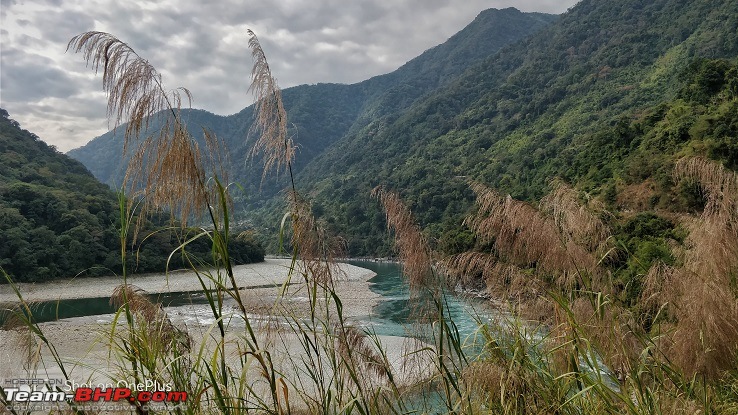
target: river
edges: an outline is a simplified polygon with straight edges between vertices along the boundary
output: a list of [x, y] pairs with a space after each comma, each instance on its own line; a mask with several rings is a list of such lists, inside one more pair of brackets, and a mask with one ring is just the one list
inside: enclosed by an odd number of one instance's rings
[[[371, 290], [380, 295], [380, 300], [370, 314], [356, 317], [361, 324], [380, 335], [395, 336], [407, 336], [413, 334], [408, 329], [408, 318], [411, 313], [409, 302], [409, 290], [402, 273], [402, 265], [392, 262], [381, 262], [354, 260], [347, 263], [374, 271], [377, 275], [369, 281]], [[107, 321], [115, 310], [109, 303], [109, 297], [90, 298], [40, 302], [32, 305], [35, 319], [38, 323], [78, 317], [100, 316], [100, 321]], [[186, 321], [205, 325], [211, 323], [212, 317], [203, 294], [198, 291], [169, 294], [152, 294], [151, 299], [163, 305]], [[474, 298], [461, 298], [457, 296], [448, 296], [448, 309], [463, 338], [474, 334], [478, 326], [477, 319], [491, 314], [485, 301]]]

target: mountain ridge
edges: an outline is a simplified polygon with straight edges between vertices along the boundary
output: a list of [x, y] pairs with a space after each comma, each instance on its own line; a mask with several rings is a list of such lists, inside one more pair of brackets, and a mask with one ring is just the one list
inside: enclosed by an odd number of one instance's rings
[[[381, 237], [384, 225], [375, 203], [368, 196], [371, 187], [381, 184], [400, 190], [431, 236], [443, 239], [443, 233], [456, 233], [472, 199], [464, 180], [455, 179], [458, 175], [477, 180], [532, 202], [547, 192], [548, 181], [557, 176], [588, 191], [598, 191], [619, 181], [623, 165], [613, 166], [608, 159], [596, 160], [587, 156], [594, 137], [614, 135], [619, 119], [633, 117], [677, 96], [683, 83], [677, 81], [694, 58], [734, 58], [738, 53], [738, 40], [733, 29], [738, 23], [738, 5], [727, 0], [713, 4], [666, 1], [647, 2], [631, 0], [610, 2], [584, 0], [543, 30], [481, 62], [447, 87], [441, 89], [401, 114], [377, 133], [366, 130], [331, 148], [305, 170], [301, 179], [334, 231], [353, 241], [349, 251], [370, 253], [375, 247], [386, 248]], [[358, 221], [344, 215], [345, 211], [364, 212]], [[348, 203], [332, 195], [352, 195]], [[372, 224], [359, 224], [364, 219]]]
[[[437, 75], [434, 47], [420, 55], [428, 59], [412, 60], [395, 72], [350, 85], [321, 84], [301, 87], [342, 89], [345, 100], [297, 99], [304, 111], [291, 112], [293, 87], [284, 91], [288, 114], [299, 121], [291, 132], [307, 142], [314, 137], [319, 145], [304, 145], [297, 157], [297, 182], [313, 202], [314, 212], [333, 232], [347, 237], [351, 255], [387, 255], [390, 250], [384, 231], [384, 218], [368, 191], [379, 184], [400, 190], [438, 246], [454, 246], [456, 238], [465, 239], [461, 221], [473, 199], [465, 181], [471, 178], [531, 202], [546, 194], [549, 181], [556, 176], [595, 196], [613, 200], [639, 176], [660, 176], [659, 196], [664, 202], [681, 196], [673, 194], [666, 174], [672, 155], [684, 150], [689, 139], [678, 140], [659, 155], [652, 155], [650, 134], [664, 134], [661, 117], [681, 118], [673, 113], [692, 73], [689, 65], [707, 58], [706, 72], [721, 64], [709, 59], [734, 59], [738, 54], [738, 5], [730, 1], [704, 2], [621, 0], [612, 1], [584, 0], [551, 22], [463, 67], [450, 70], [455, 75], [447, 79]], [[251, 224], [267, 235], [276, 232], [284, 203], [278, 194], [285, 184], [270, 177], [267, 184], [246, 183], [246, 196], [236, 196], [236, 202]], [[260, 168], [255, 160], [250, 167], [242, 163], [231, 172], [238, 181], [261, 176]], [[250, 142], [244, 139], [248, 123], [240, 123], [238, 138], [234, 134], [232, 154], [246, 155]], [[487, 16], [532, 17], [509, 10], [480, 13], [471, 28], [484, 28]], [[458, 50], [470, 50], [486, 36], [470, 36], [470, 43]], [[454, 43], [463, 41], [461, 34], [444, 44], [451, 55]], [[407, 73], [419, 75], [407, 82], [392, 80]], [[732, 158], [730, 144], [721, 144], [727, 159]], [[433, 87], [416, 89], [412, 83], [416, 81]], [[678, 128], [689, 131], [691, 127], [677, 120]], [[637, 163], [648, 158], [646, 169]], [[341, 124], [337, 129], [323, 120]], [[425, 62], [425, 70], [412, 70]], [[341, 116], [338, 111], [348, 111], [350, 116]], [[422, 82], [425, 73], [433, 79]]]
[[[351, 129], [358, 129], [379, 115], [406, 107], [427, 93], [460, 73], [473, 62], [494, 53], [507, 43], [539, 29], [558, 17], [539, 13], [523, 13], [514, 9], [497, 10], [491, 8], [480, 13], [477, 18], [445, 43], [429, 49], [391, 73], [376, 76], [364, 81], [349, 85], [324, 83], [287, 88], [282, 93], [292, 128], [291, 133], [302, 150], [296, 160], [295, 170], [298, 171], [326, 148], [342, 138]], [[246, 155], [252, 142], [247, 136], [253, 113], [250, 106], [230, 116], [219, 116], [203, 110], [184, 110], [185, 118], [195, 113], [200, 119], [190, 123], [193, 137], [201, 136], [199, 120], [224, 141], [230, 153], [238, 156], [231, 169], [231, 177], [248, 178], [261, 177], [259, 162], [248, 161]], [[83, 162], [100, 180], [112, 186], [119, 186], [124, 168], [118, 165], [113, 168], [104, 160], [116, 160], [122, 152], [122, 139], [112, 131], [93, 140], [83, 147], [69, 151], [68, 155]], [[249, 193], [263, 191], [267, 199], [278, 192], [285, 183], [269, 177], [266, 183], [243, 183]], [[434, 56], [451, 55], [448, 65], [438, 69]], [[467, 42], [470, 36], [474, 38], [487, 38], [487, 42]]]

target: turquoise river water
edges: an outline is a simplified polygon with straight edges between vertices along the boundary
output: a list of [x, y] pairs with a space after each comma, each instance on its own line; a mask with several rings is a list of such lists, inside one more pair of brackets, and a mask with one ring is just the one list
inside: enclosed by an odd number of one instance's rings
[[[369, 316], [360, 316], [359, 321], [380, 335], [405, 336], [411, 334], [406, 332], [410, 311], [408, 287], [402, 275], [402, 268], [399, 264], [391, 262], [356, 261], [346, 261], [351, 264], [373, 270], [377, 275], [369, 281], [371, 290], [381, 295], [380, 301]], [[79, 299], [35, 303], [32, 307], [37, 323], [75, 317], [104, 315], [114, 313], [115, 309], [109, 303], [109, 297]], [[477, 317], [489, 314], [483, 301], [472, 298], [463, 299], [455, 296], [449, 296], [448, 307], [451, 316], [463, 337], [473, 334], [478, 327]], [[206, 304], [205, 296], [198, 292], [163, 294], [151, 295], [152, 299], [166, 307], [196, 306]], [[197, 315], [201, 308], [206, 318], [209, 313], [206, 307], [191, 307], [192, 313]], [[202, 323], [207, 323], [206, 319], [190, 316]]]

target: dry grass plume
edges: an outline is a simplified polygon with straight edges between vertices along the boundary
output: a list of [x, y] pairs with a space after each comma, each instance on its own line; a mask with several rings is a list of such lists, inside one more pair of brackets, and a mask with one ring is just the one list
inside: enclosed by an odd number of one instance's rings
[[[170, 91], [164, 89], [161, 76], [149, 62], [140, 56], [126, 43], [107, 33], [91, 31], [76, 36], [70, 40], [66, 49], [77, 53], [81, 52], [88, 65], [97, 72], [102, 70], [103, 89], [108, 95], [108, 115], [115, 120], [115, 128], [126, 122], [124, 138], [124, 153], [132, 155], [126, 171], [124, 185], [130, 196], [129, 203], [134, 203], [135, 197], [143, 197], [142, 210], [169, 208], [185, 223], [191, 214], [201, 211], [209, 205], [203, 159], [200, 148], [187, 129], [181, 113], [183, 103], [191, 104], [191, 94], [187, 89], [181, 88]], [[156, 118], [162, 127], [141, 140], [142, 133], [148, 132], [151, 121]], [[205, 134], [205, 140], [209, 142], [216, 140], [212, 134]], [[216, 145], [207, 144], [210, 149], [217, 149]]]
[[155, 338], [159, 340], [160, 344], [176, 348], [180, 351], [189, 350], [192, 343], [188, 333], [175, 327], [172, 323], [162, 306], [149, 300], [146, 291], [134, 285], [128, 284], [122, 284], [115, 288], [109, 300], [110, 304], [117, 308], [127, 306], [130, 312], [148, 330], [149, 338]]
[[276, 80], [272, 75], [267, 59], [255, 33], [249, 29], [249, 44], [254, 62], [251, 76], [252, 82], [250, 89], [254, 97], [255, 102], [254, 112], [256, 118], [249, 133], [258, 136], [251, 150], [251, 157], [262, 153], [264, 157], [264, 167], [262, 180], [273, 167], [278, 172], [282, 169], [287, 169], [292, 177], [291, 164], [295, 155], [295, 145], [287, 133], [287, 117], [282, 100], [281, 91], [277, 84]]
[[655, 264], [646, 276], [641, 300], [642, 304], [654, 314], [658, 311], [663, 318], [658, 323], [661, 330], [668, 330], [667, 335], [660, 338], [660, 344], [667, 356], [690, 376], [698, 375], [714, 378], [718, 377], [726, 370], [736, 367], [736, 352], [738, 348], [738, 303], [733, 279], [738, 268], [738, 175], [725, 169], [720, 165], [700, 157], [680, 159], [676, 164], [674, 172], [676, 180], [689, 180], [699, 184], [707, 202], [700, 217], [688, 224], [690, 232], [685, 242], [683, 265], [679, 267], [668, 267], [662, 264]]
[[586, 240], [588, 246], [599, 246], [607, 232], [602, 225], [573, 201], [566, 189], [556, 191], [546, 200], [545, 207], [555, 215], [549, 216], [530, 205], [499, 193], [478, 182], [472, 182], [471, 187], [477, 196], [477, 212], [466, 219], [465, 223], [475, 234], [482, 245], [492, 246], [492, 251], [499, 261], [524, 269], [535, 268], [536, 274], [553, 276], [555, 284], [562, 289], [569, 290], [577, 286], [587, 287], [594, 276], [601, 272], [595, 254], [576, 242]]
[[376, 187], [372, 192], [372, 196], [378, 199], [383, 206], [386, 216], [388, 230], [393, 230], [395, 234], [395, 242], [403, 268], [403, 272], [408, 281], [412, 296], [417, 300], [422, 293], [430, 290], [436, 298], [440, 298], [440, 294], [444, 284], [432, 268], [432, 255], [428, 244], [419, 227], [416, 223], [412, 214], [396, 193], [387, 190], [382, 187]]

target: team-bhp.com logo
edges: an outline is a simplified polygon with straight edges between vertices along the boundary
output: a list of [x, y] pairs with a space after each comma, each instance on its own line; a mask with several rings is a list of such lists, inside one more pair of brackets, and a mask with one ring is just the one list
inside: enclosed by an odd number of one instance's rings
[[34, 406], [38, 409], [45, 409], [44, 404], [67, 404], [73, 406], [81, 405], [110, 404], [120, 403], [138, 406], [177, 404], [187, 401], [187, 392], [181, 391], [171, 391], [171, 387], [161, 388], [166, 390], [142, 390], [141, 385], [128, 385], [134, 387], [115, 387], [109, 384], [105, 385], [91, 386], [74, 384], [75, 389], [70, 382], [58, 383], [54, 380], [28, 379], [15, 379], [10, 382], [6, 381], [2, 389], [3, 394], [0, 399], [9, 408], [14, 406], [23, 407]]

